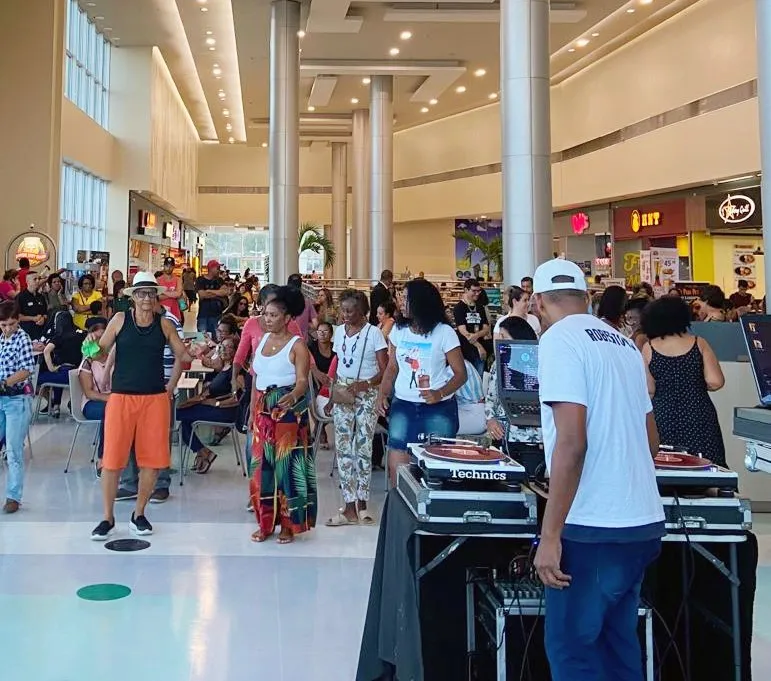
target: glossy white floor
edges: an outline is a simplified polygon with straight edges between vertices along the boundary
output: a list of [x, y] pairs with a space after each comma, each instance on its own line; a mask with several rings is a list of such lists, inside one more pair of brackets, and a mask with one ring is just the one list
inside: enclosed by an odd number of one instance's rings
[[[181, 489], [175, 475], [170, 501], [150, 508], [148, 514], [156, 529], [150, 549], [132, 554], [111, 552], [89, 539], [89, 532], [100, 518], [100, 492], [88, 462], [90, 431], [82, 432], [70, 474], [61, 472], [74, 425], [67, 420], [33, 427], [34, 459], [29, 463], [23, 509], [17, 515], [0, 518], [0, 656], [4, 671], [0, 677], [23, 681], [117, 681], [156, 678], [166, 681], [350, 681], [354, 676], [378, 529], [364, 527], [329, 529], [322, 526], [288, 546], [251, 543], [252, 516], [245, 511], [246, 486], [229, 448], [220, 446], [218, 459], [208, 476], [191, 475]], [[771, 679], [771, 519], [756, 518], [761, 547], [756, 614], [753, 666], [756, 680]], [[111, 602], [88, 602], [75, 596], [79, 587], [97, 583], [118, 583], [132, 588], [131, 597]], [[329, 516], [338, 504], [333, 480], [328, 476], [330, 454], [320, 454], [320, 520]], [[118, 503], [119, 536], [126, 536], [132, 502]], [[376, 506], [382, 501], [382, 473], [375, 480]]]

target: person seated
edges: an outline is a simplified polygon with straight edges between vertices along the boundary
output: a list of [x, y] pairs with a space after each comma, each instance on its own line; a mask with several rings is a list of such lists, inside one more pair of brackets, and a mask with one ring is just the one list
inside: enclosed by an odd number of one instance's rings
[[[542, 444], [542, 437], [541, 428], [533, 427], [521, 427], [510, 424], [506, 432], [507, 416], [498, 396], [497, 373], [497, 361], [493, 361], [484, 407], [487, 424], [487, 431], [493, 440], [501, 441], [506, 437], [507, 442], [515, 442], [533, 444]], [[499, 331], [500, 340], [538, 340], [535, 332], [526, 320], [519, 317], [512, 316], [506, 318], [501, 324]]]
[[[316, 339], [310, 342], [308, 346], [311, 357], [311, 373], [317, 390], [317, 394], [315, 399], [317, 412], [322, 415], [330, 401], [330, 389], [337, 372], [338, 357], [332, 347], [333, 328], [331, 324], [325, 321], [321, 321], [316, 330]], [[333, 447], [334, 437], [334, 429], [331, 423], [325, 427], [324, 432], [326, 443], [322, 437], [321, 445]]]
[[[68, 310], [55, 313], [53, 333], [45, 346], [43, 353], [43, 364], [39, 373], [38, 384], [53, 383], [67, 385], [69, 381], [69, 371], [80, 366], [82, 359], [81, 347], [87, 332], [75, 328], [73, 317]], [[63, 392], [63, 388], [53, 388], [49, 405], [40, 412], [57, 419], [60, 415], [60, 406]]]
[[465, 435], [476, 435], [485, 433], [487, 429], [486, 425], [485, 402], [482, 379], [473, 366], [468, 360], [464, 360], [466, 366], [467, 378], [466, 382], [455, 394], [458, 405], [458, 417], [459, 421], [458, 436]]
[[[100, 422], [96, 464], [97, 476], [101, 475], [101, 462], [103, 457], [104, 427], [105, 410], [111, 391], [111, 383], [114, 357], [100, 349], [100, 353], [93, 357], [83, 359], [78, 370], [78, 376], [83, 395], [82, 400], [82, 412], [86, 419]], [[94, 334], [97, 340], [103, 335], [107, 324], [107, 319], [103, 317], [92, 317], [86, 321], [86, 332]]]
[[247, 297], [241, 294], [235, 296], [233, 301], [223, 314], [223, 318], [226, 316], [232, 316], [236, 321], [239, 328], [242, 328], [250, 316], [250, 303]]
[[239, 342], [239, 328], [236, 318], [229, 314], [225, 314], [219, 321], [216, 331], [216, 338], [217, 342], [211, 341], [207, 343], [208, 347], [198, 352], [198, 357], [204, 367], [210, 368], [217, 372], [221, 371], [224, 365], [222, 360], [221, 351], [222, 343], [226, 340], [233, 340], [236, 347]]
[[130, 296], [126, 296], [123, 292], [127, 285], [123, 279], [115, 282], [113, 286], [113, 294], [109, 302], [109, 313], [110, 317], [114, 316], [117, 312], [128, 312], [131, 307], [131, 300]]
[[64, 281], [58, 273], [53, 273], [47, 277], [47, 289], [46, 293], [47, 303], [47, 309], [50, 318], [56, 311], [67, 308], [69, 304], [64, 290], [65, 286]]
[[220, 345], [220, 357], [223, 365], [202, 393], [182, 403], [177, 407], [176, 416], [181, 426], [182, 445], [189, 446], [196, 456], [192, 469], [198, 474], [207, 474], [218, 455], [206, 447], [192, 431], [192, 423], [199, 420], [226, 423], [236, 422], [239, 400], [232, 392], [231, 385], [232, 371], [231, 366], [235, 353], [236, 343], [233, 338], [226, 338]]

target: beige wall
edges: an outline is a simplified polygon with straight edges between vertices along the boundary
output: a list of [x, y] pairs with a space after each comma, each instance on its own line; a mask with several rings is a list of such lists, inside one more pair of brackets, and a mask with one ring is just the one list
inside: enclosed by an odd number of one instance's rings
[[115, 149], [115, 141], [114, 137], [64, 96], [62, 106], [62, 126], [61, 139], [63, 160], [105, 180], [110, 181], [114, 179]]
[[444, 275], [454, 279], [455, 265], [455, 240], [452, 235], [456, 226], [453, 219], [420, 222], [402, 223], [394, 225], [394, 270], [397, 274], [408, 268], [414, 275], [423, 270], [426, 275]]

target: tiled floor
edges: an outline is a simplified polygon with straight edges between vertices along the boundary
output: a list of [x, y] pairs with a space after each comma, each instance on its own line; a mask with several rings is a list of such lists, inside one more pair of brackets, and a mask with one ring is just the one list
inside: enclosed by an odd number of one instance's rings
[[[246, 484], [228, 447], [220, 447], [218, 459], [208, 476], [190, 475], [181, 489], [175, 476], [169, 503], [150, 507], [148, 515], [157, 528], [149, 550], [132, 554], [113, 553], [89, 539], [89, 532], [100, 518], [100, 493], [89, 464], [90, 431], [82, 431], [71, 472], [63, 474], [65, 456], [73, 430], [72, 422], [42, 423], [33, 428], [34, 458], [29, 465], [23, 510], [14, 517], [0, 517], [0, 679], [19, 681], [132, 681], [149, 678], [179, 681], [353, 681], [378, 529], [362, 527], [329, 529], [322, 526], [288, 546], [252, 543], [248, 537], [254, 528], [252, 516], [245, 511]], [[771, 679], [771, 519], [756, 518], [756, 529], [760, 537], [762, 566], [759, 570], [753, 665], [756, 680]], [[98, 582], [128, 585], [134, 592], [126, 599], [104, 603], [77, 599], [77, 588]], [[329, 516], [338, 505], [327, 451], [320, 454], [320, 520]], [[131, 502], [118, 503], [119, 536], [126, 536]], [[376, 507], [382, 503], [382, 473], [375, 479]]]

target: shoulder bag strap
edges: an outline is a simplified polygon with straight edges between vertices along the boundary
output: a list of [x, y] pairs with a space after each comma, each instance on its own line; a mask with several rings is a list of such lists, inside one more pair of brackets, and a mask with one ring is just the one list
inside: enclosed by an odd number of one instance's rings
[[362, 348], [362, 353], [359, 366], [355, 380], [358, 381], [359, 379], [363, 363], [364, 353], [366, 349], [368, 337], [371, 328], [371, 324], [367, 323], [367, 331], [365, 335], [364, 344]]

